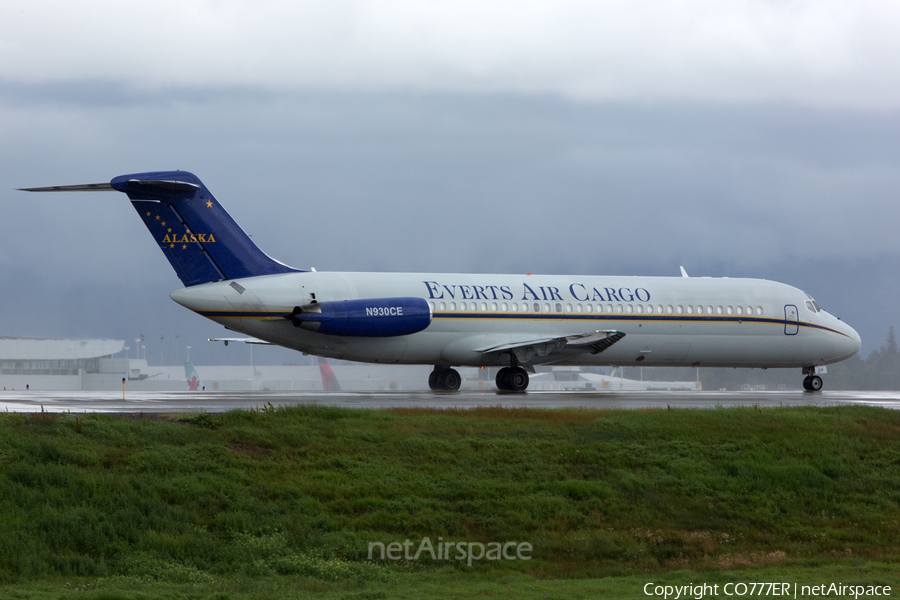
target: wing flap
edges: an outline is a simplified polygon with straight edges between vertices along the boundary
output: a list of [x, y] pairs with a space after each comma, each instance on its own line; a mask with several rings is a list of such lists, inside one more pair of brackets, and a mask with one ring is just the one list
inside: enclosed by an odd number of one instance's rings
[[543, 337], [525, 338], [502, 344], [482, 347], [474, 350], [483, 354], [491, 353], [523, 350], [529, 347], [540, 348], [538, 354], [542, 356], [561, 350], [566, 347], [576, 350], [587, 350], [581, 347], [587, 346], [592, 354], [597, 354], [607, 349], [617, 342], [625, 337], [626, 333], [616, 330], [597, 330], [580, 334], [562, 337]]
[[597, 354], [602, 352], [626, 336], [624, 332], [612, 330], [600, 331], [599, 330], [592, 333], [583, 334], [579, 336], [573, 336], [567, 339], [567, 344], [574, 347], [583, 346], [590, 346], [592, 354]]

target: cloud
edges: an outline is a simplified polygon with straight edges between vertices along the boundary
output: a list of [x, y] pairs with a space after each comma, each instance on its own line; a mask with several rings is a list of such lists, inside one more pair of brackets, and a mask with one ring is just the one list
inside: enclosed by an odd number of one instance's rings
[[613, 2], [424, 2], [420, 1], [338, 2], [245, 2], [161, 0], [150, 4], [99, 0], [76, 3], [46, 0], [5, 7], [0, 12], [0, 80], [35, 83], [86, 81], [105, 82], [142, 92], [173, 88], [249, 88], [280, 92], [318, 91], [420, 93], [437, 92], [547, 94], [586, 101], [689, 101], [739, 103], [780, 102], [812, 106], [893, 109], [900, 105], [900, 37], [900, 5], [886, 2], [818, 1], [781, 2], [694, 0], [671, 2], [632, 0]]

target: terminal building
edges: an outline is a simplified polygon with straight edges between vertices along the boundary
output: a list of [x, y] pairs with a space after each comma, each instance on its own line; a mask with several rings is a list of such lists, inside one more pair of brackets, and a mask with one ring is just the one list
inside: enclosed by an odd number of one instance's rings
[[0, 384], [6, 389], [25, 389], [29, 387], [46, 390], [72, 390], [93, 389], [91, 379], [98, 379], [103, 371], [110, 367], [109, 362], [117, 363], [127, 359], [113, 359], [113, 356], [124, 349], [124, 340], [31, 338], [0, 336]]

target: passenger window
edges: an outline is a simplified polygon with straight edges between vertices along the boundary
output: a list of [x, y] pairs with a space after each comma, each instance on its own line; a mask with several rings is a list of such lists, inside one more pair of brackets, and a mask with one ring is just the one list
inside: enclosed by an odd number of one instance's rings
[[611, 314], [614, 312], [614, 309], [612, 304], [608, 304], [607, 307], [607, 312]]
[[618, 313], [621, 314], [623, 313], [623, 306], [622, 304], [618, 304], [616, 308]]
[[634, 311], [633, 305], [629, 304], [627, 306], [627, 313], [632, 314]]
[[673, 313], [673, 309], [672, 305], [668, 305], [667, 308], [667, 312], [668, 314], [672, 314]]
[[498, 310], [498, 304], [496, 303], [492, 303], [491, 305], [491, 309], [494, 313], [495, 312]]
[[653, 306], [651, 305], [647, 305], [646, 310], [647, 313], [653, 313]]
[[738, 315], [742, 315], [743, 313], [743, 309], [741, 306], [737, 306], [736, 308], [736, 312]]
[[514, 312], [518, 312], [518, 305], [517, 303], [513, 303], [512, 306], [512, 311]]
[[585, 305], [586, 311], [587, 313], [591, 313], [593, 308], [594, 307], [590, 304], [586, 304], [588, 305]]
[[703, 309], [702, 305], [698, 305], [696, 310], [697, 314], [703, 314]]
[[558, 313], [562, 312], [562, 307], [561, 303], [556, 303], [555, 306], [556, 312]]
[[504, 302], [504, 303], [501, 304], [501, 308], [502, 312], [507, 312], [508, 310], [508, 304]]
[[733, 307], [729, 305], [726, 308], [726, 314], [730, 314], [729, 315], [733, 314]]
[[487, 304], [485, 303], [481, 303], [481, 311], [483, 312], [487, 312]]
[[714, 310], [712, 306], [710, 305], [708, 306], [707, 307], [707, 314], [713, 315], [712, 314], [714, 313]]
[[566, 307], [566, 312], [571, 313], [573, 312], [573, 308], [571, 304], [567, 304]]
[[758, 306], [756, 310], [757, 310], [757, 314], [761, 316], [762, 314], [763, 316], [763, 308], [760, 306]]
[[429, 302], [429, 306], [432, 312], [434, 312], [435, 308], [435, 303], [433, 302]]
[[463, 311], [467, 311], [467, 303], [463, 302], [461, 302], [460, 305], [460, 310]]
[[678, 305], [677, 308], [677, 313], [679, 314], [683, 314], [683, 307], [682, 305]]
[[446, 304], [445, 302], [441, 302], [440, 305], [440, 309], [441, 311], [445, 311], [446, 309]]
[[451, 302], [450, 305], [450, 310], [452, 311], [456, 311], [456, 304], [455, 302]]
[[746, 309], [746, 313], [747, 315], [751, 315], [753, 314], [753, 310], [752, 306], [747, 306]]
[[716, 310], [719, 315], [723, 314], [723, 307], [720, 305], [718, 305]]
[[576, 311], [579, 313], [581, 313], [583, 312], [583, 308], [581, 304], [578, 304], [576, 307]]
[[538, 303], [534, 303], [533, 306], [534, 312], [540, 312], [540, 304]]
[[636, 312], [640, 314], [643, 313], [643, 305], [638, 304], [637, 306], [636, 304]]
[[662, 314], [663, 312], [663, 306], [661, 305], [657, 305], [657, 313]]
[[687, 314], [693, 314], [693, 308], [691, 305], [687, 305]]
[[545, 303], [544, 306], [544, 312], [547, 313], [551, 312], [551, 307], [549, 303]]

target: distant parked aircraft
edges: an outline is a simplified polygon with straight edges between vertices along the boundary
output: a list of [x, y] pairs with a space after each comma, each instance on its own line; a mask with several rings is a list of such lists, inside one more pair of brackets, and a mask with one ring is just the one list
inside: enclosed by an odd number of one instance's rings
[[205, 386], [191, 362], [184, 362], [185, 373], [189, 391], [200, 391], [205, 390]]
[[341, 391], [340, 385], [330, 365], [326, 359], [320, 357], [318, 360], [324, 391]]

